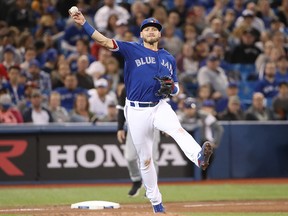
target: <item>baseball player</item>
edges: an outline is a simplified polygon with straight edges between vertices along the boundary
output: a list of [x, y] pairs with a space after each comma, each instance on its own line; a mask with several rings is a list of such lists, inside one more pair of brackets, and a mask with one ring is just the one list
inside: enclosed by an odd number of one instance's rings
[[[129, 128], [128, 128], [127, 132], [127, 136], [124, 129], [125, 119], [124, 115], [124, 111], [126, 96], [126, 91], [125, 87], [124, 87], [121, 92], [121, 93], [119, 97], [119, 104], [117, 105], [118, 111], [118, 123], [117, 138], [120, 143], [125, 143], [124, 155], [127, 161], [127, 165], [129, 173], [130, 178], [133, 183], [131, 188], [128, 194], [131, 197], [137, 197], [142, 186], [142, 180], [141, 175], [138, 164], [138, 159], [136, 150], [133, 143]], [[158, 172], [158, 163], [157, 161], [159, 157], [159, 148], [160, 138], [160, 131], [156, 129], [155, 129], [154, 133], [153, 144], [153, 157], [152, 155], [154, 165], [157, 172]]]
[[165, 213], [165, 209], [162, 203], [162, 197], [157, 182], [157, 173], [152, 159], [153, 139], [153, 134], [155, 128], [160, 130], [171, 136], [177, 143], [188, 158], [199, 167], [206, 169], [209, 164], [209, 159], [213, 151], [211, 143], [207, 140], [201, 147], [194, 139], [181, 125], [176, 114], [164, 98], [175, 95], [179, 92], [179, 87], [176, 72], [176, 64], [173, 56], [163, 49], [158, 49], [158, 44], [161, 37], [161, 32], [162, 26], [159, 21], [153, 18], [145, 19], [142, 23], [140, 29], [140, 36], [143, 40], [143, 43], [117, 41], [106, 37], [98, 31], [93, 28], [85, 19], [82, 13], [79, 11], [71, 15], [74, 21], [82, 26], [89, 36], [93, 38], [96, 42], [110, 50], [121, 54], [125, 60], [124, 75], [124, 81], [126, 89], [126, 101], [124, 111], [125, 116], [131, 135], [139, 160], [139, 167], [141, 172], [141, 176], [146, 190], [146, 195], [152, 205], [154, 213]]

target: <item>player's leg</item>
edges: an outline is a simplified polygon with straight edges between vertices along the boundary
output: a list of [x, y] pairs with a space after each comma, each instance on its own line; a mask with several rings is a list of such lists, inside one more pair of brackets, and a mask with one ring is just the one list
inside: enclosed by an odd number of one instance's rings
[[198, 157], [202, 150], [201, 147], [189, 133], [182, 127], [176, 114], [168, 103], [162, 100], [158, 106], [157, 112], [155, 115], [155, 119], [154, 123], [155, 127], [171, 136], [177, 143], [180, 147], [184, 153], [193, 163], [199, 167]]
[[155, 108], [133, 108], [128, 106], [126, 110], [127, 121], [128, 123], [132, 139], [139, 157], [140, 173], [141, 171], [142, 180], [145, 186], [146, 192], [147, 197], [153, 205], [159, 205], [162, 201], [162, 197], [157, 184], [158, 179], [156, 170], [152, 159], [153, 137], [154, 137], [153, 114], [152, 110]]
[[159, 172], [158, 160], [159, 158], [159, 146], [161, 139], [161, 135], [159, 130], [155, 128], [154, 130], [153, 147], [153, 160], [155, 168], [157, 172], [158, 174]]
[[129, 126], [128, 129], [126, 137], [125, 151], [124, 154], [125, 158], [127, 161], [127, 166], [129, 173], [130, 178], [133, 184], [129, 192], [128, 191], [128, 195], [134, 197], [138, 195], [140, 190], [142, 186], [142, 180], [139, 168], [138, 162], [138, 158], [136, 150], [134, 145], [132, 141], [131, 132], [130, 134]]

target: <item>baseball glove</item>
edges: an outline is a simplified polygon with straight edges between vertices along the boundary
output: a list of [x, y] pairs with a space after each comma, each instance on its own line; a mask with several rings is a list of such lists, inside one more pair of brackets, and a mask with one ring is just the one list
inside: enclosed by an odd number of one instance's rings
[[173, 79], [169, 76], [165, 76], [161, 77], [155, 76], [154, 79], [159, 81], [160, 85], [160, 89], [156, 92], [156, 96], [161, 96], [165, 98], [170, 96], [169, 95], [173, 92], [175, 86], [174, 83]]

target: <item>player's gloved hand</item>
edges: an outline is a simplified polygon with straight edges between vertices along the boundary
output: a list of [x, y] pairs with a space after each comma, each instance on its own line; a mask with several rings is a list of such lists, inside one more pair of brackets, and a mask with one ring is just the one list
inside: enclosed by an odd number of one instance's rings
[[169, 97], [169, 95], [173, 92], [175, 85], [173, 79], [169, 76], [165, 76], [161, 77], [155, 76], [154, 79], [158, 80], [160, 83], [160, 89], [156, 92], [156, 96], [163, 96], [164, 98]]

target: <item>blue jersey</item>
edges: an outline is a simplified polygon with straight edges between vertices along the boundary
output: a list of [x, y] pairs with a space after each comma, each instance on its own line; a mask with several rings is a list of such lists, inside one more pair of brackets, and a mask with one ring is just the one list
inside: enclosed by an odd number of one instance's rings
[[264, 78], [264, 79], [259, 81], [256, 86], [254, 92], [261, 92], [264, 96], [266, 98], [271, 98], [275, 97], [278, 93], [278, 89], [279, 81], [275, 79], [272, 83], [268, 81], [268, 80]]
[[124, 80], [126, 88], [127, 99], [132, 101], [149, 102], [154, 102], [158, 101], [163, 98], [155, 95], [157, 91], [160, 87], [160, 82], [153, 78], [156, 76], [162, 77], [163, 76], [171, 76], [175, 83], [179, 81], [178, 80], [176, 74], [176, 62], [173, 56], [164, 49], [159, 49], [158, 51], [154, 51], [144, 47], [144, 45], [139, 43], [131, 42], [116, 41], [117, 48], [111, 51], [116, 51], [120, 53], [124, 58], [125, 62], [124, 71]]
[[55, 91], [59, 93], [61, 96], [61, 106], [64, 107], [69, 113], [74, 107], [74, 102], [77, 94], [83, 93], [87, 95], [88, 95], [87, 90], [82, 88], [78, 87], [77, 88], [73, 90], [69, 90], [65, 87], [60, 87], [55, 89]]

